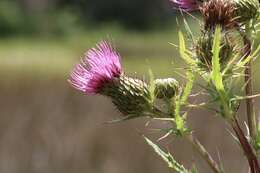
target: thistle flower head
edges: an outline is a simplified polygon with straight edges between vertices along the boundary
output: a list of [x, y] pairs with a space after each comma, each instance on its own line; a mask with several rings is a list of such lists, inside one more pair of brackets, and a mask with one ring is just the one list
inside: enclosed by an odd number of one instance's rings
[[199, 9], [199, 4], [200, 6], [201, 2], [197, 0], [170, 0], [173, 4], [175, 8], [178, 8], [185, 11], [190, 11]]
[[82, 60], [82, 62], [76, 65], [70, 76], [69, 82], [71, 83], [73, 87], [88, 94], [99, 94], [110, 97], [112, 101], [119, 111], [125, 115], [147, 115], [145, 114], [151, 110], [150, 96], [151, 97], [148, 85], [144, 81], [128, 77], [123, 74], [120, 62], [120, 56], [108, 42], [103, 41], [97, 44], [96, 48], [93, 48], [86, 52], [85, 56]]
[[208, 1], [205, 1], [201, 7], [200, 5], [200, 10], [203, 16], [205, 23], [205, 28], [206, 30], [213, 29], [218, 25], [222, 26], [222, 28], [233, 28], [236, 24], [236, 20], [235, 13], [236, 7], [233, 1], [229, 0], [212, 0]]
[[80, 63], [76, 65], [70, 76], [69, 82], [71, 83], [73, 87], [88, 94], [94, 94], [99, 93], [103, 86], [121, 75], [122, 71], [119, 54], [116, 52], [109, 42], [103, 41], [98, 43], [96, 47], [91, 49], [85, 53], [85, 56]]

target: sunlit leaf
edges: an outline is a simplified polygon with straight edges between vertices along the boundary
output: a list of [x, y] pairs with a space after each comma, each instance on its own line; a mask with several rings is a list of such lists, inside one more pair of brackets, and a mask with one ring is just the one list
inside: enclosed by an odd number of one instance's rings
[[192, 90], [193, 85], [194, 81], [194, 76], [192, 72], [191, 71], [187, 71], [187, 73], [186, 73], [188, 81], [187, 82], [181, 97], [181, 104], [185, 104]]
[[162, 150], [158, 145], [154, 143], [149, 139], [145, 137], [144, 137], [146, 141], [160, 157], [168, 164], [168, 167], [179, 173], [190, 173], [190, 171], [188, 171], [188, 170], [184, 168], [184, 166], [178, 163], [169, 152], [167, 153]]
[[178, 32], [179, 38], [179, 49], [181, 57], [185, 60], [187, 64], [193, 65], [195, 64], [195, 60], [193, 59], [192, 58], [189, 54], [188, 52], [189, 52], [186, 48], [184, 37], [182, 32], [180, 31]]
[[224, 90], [224, 87], [222, 78], [222, 74], [220, 70], [221, 69], [220, 64], [220, 59], [219, 55], [221, 47], [221, 28], [222, 27], [218, 26], [215, 31], [213, 44], [212, 51], [213, 56], [212, 59], [212, 77], [211, 75], [212, 80], [215, 85], [218, 91], [219, 90]]

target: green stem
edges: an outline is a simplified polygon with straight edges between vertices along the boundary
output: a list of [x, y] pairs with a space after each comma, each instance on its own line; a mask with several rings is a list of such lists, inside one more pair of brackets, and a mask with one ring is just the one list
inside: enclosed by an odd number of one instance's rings
[[193, 146], [203, 158], [208, 164], [210, 166], [214, 173], [220, 173], [222, 172], [218, 165], [207, 151], [204, 147], [198, 140], [198, 139], [195, 138], [192, 133], [188, 135], [186, 135], [187, 140], [193, 145]]

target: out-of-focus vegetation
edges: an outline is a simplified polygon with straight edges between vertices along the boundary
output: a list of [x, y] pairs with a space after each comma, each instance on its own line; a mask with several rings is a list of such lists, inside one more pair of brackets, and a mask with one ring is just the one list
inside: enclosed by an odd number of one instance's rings
[[115, 44], [122, 57], [122, 62], [127, 72], [134, 75], [136, 74], [140, 76], [147, 73], [149, 67], [157, 74], [161, 76], [168, 76], [173, 74], [173, 68], [176, 67], [176, 64], [180, 64], [176, 47], [175, 47], [169, 43], [176, 43], [177, 39], [175, 35], [176, 29], [172, 28], [162, 33], [160, 32], [148, 32], [144, 33], [124, 31], [125, 30], [109, 27], [102, 30], [83, 32], [77, 33], [60, 38], [51, 37], [29, 38], [24, 37], [6, 38], [0, 40], [0, 55], [1, 59], [0, 68], [1, 74], [9, 75], [11, 77], [22, 77], [26, 76], [37, 77], [63, 77], [67, 76], [75, 63], [83, 56], [85, 51], [95, 45], [99, 41], [103, 39], [109, 39]]
[[[0, 70], [3, 74], [15, 77], [20, 77], [25, 75], [34, 76], [44, 75], [46, 77], [61, 76], [66, 77], [73, 65], [88, 48], [92, 47], [99, 41], [103, 39], [110, 39], [114, 42], [122, 56], [126, 71], [137, 72], [140, 76], [148, 71], [143, 70], [150, 67], [161, 75], [166, 75], [170, 73], [172, 68], [173, 56], [177, 56], [174, 46], [170, 45], [169, 42], [177, 43], [176, 37], [175, 16], [168, 1], [152, 0], [134, 0], [130, 1], [126, 0], [110, 0], [105, 2], [102, 0], [0, 0], [0, 58], [1, 56]], [[135, 68], [130, 70], [133, 66]]]
[[129, 29], [133, 29], [144, 30], [158, 28], [165, 28], [167, 24], [172, 23], [173, 16], [174, 16], [168, 1], [154, 0], [134, 0], [130, 1], [126, 0], [111, 0], [107, 1], [99, 0], [0, 0], [0, 36], [9, 36], [15, 34], [40, 35], [38, 34], [59, 35], [63, 35], [81, 28], [94, 29], [108, 23], [114, 23]]

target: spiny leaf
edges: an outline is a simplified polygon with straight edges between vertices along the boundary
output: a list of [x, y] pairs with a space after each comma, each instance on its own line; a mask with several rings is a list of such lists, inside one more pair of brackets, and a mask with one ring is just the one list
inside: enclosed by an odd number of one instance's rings
[[184, 135], [182, 134], [184, 133], [186, 129], [185, 124], [185, 120], [181, 115], [181, 111], [180, 113], [181, 109], [181, 95], [179, 95], [174, 98], [175, 106], [174, 112], [175, 118], [175, 122], [174, 122], [176, 126], [176, 128], [179, 132], [180, 135]]
[[237, 66], [242, 67], [244, 66], [256, 56], [257, 56], [257, 55], [260, 50], [260, 45], [258, 45], [257, 49], [250, 55], [238, 64], [237, 65]]
[[192, 72], [190, 71], [188, 71], [187, 74], [188, 81], [182, 93], [174, 98], [175, 108], [175, 119], [176, 129], [179, 130], [180, 134], [182, 134], [187, 130], [185, 126], [185, 119], [183, 115], [182, 116], [180, 112], [181, 110], [181, 106], [186, 104], [188, 98], [191, 92], [193, 86], [194, 80], [194, 76]]
[[239, 58], [240, 55], [238, 53], [234, 55], [228, 63], [225, 68], [222, 72], [223, 77], [229, 69], [230, 70], [233, 66], [234, 68], [235, 63], [237, 67], [238, 66], [235, 61]]
[[181, 97], [181, 104], [185, 104], [192, 90], [193, 85], [194, 81], [194, 76], [192, 72], [190, 71], [189, 70], [186, 74], [187, 76], [188, 82], [187, 82]]
[[192, 32], [188, 23], [184, 17], [183, 16], [184, 25], [187, 32], [188, 37], [193, 41], [194, 44], [195, 42], [195, 40]]
[[195, 60], [191, 58], [191, 56], [187, 53], [189, 52], [186, 48], [184, 37], [182, 32], [180, 31], [178, 32], [179, 38], [179, 50], [181, 57], [185, 60], [187, 64], [193, 65], [195, 64]]
[[228, 95], [224, 87], [223, 81], [220, 64], [220, 59], [219, 55], [221, 47], [221, 27], [219, 26], [217, 26], [215, 31], [213, 43], [212, 52], [213, 55], [212, 60], [212, 68], [211, 77], [212, 83], [213, 83], [219, 97], [219, 101], [221, 105], [222, 109], [222, 110], [221, 114], [226, 118], [231, 118], [233, 115], [232, 109], [229, 100], [230, 100]]
[[144, 137], [146, 141], [154, 150], [168, 165], [168, 167], [179, 173], [189, 173], [191, 172], [186, 169], [185, 169], [183, 165], [179, 164], [173, 157], [170, 153], [167, 153], [162, 150], [159, 146], [154, 143], [149, 139], [145, 137]]
[[222, 75], [220, 69], [220, 59], [219, 55], [221, 47], [221, 27], [219, 26], [217, 26], [215, 31], [213, 44], [212, 51], [213, 56], [212, 61], [212, 77], [211, 75], [212, 80], [214, 83], [218, 91], [219, 90], [224, 90], [223, 80], [222, 79]]

